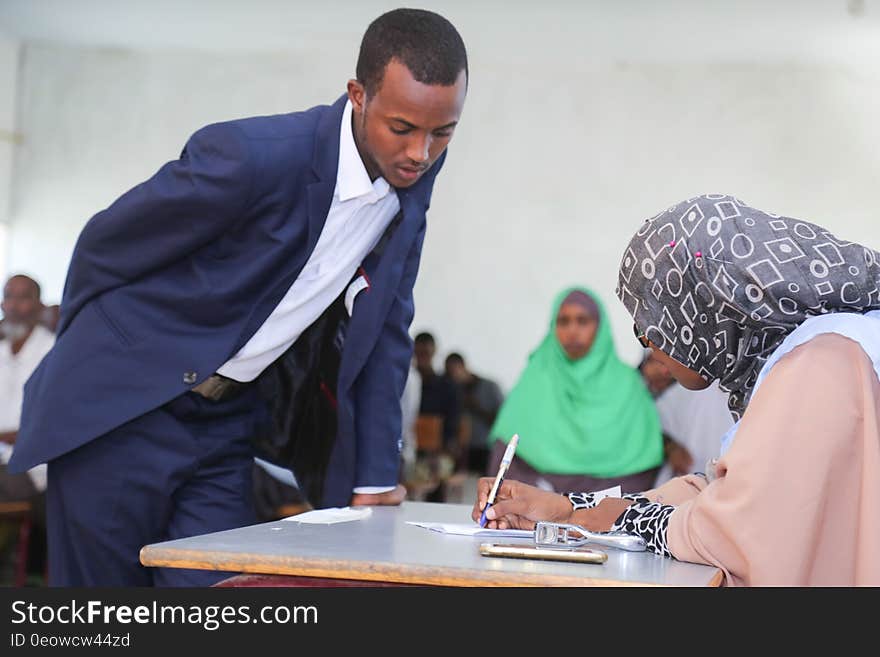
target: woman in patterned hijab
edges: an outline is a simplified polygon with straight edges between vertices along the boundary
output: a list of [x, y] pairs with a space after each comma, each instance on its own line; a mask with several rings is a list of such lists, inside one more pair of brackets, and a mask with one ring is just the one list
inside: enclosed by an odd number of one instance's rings
[[[602, 499], [588, 492], [554, 497], [515, 481], [505, 482], [500, 498], [487, 512], [491, 527], [529, 527], [538, 519], [579, 524], [594, 531], [622, 530], [643, 537], [648, 550], [681, 560], [717, 566], [731, 585], [880, 585], [880, 253], [840, 238], [815, 224], [758, 210], [731, 196], [708, 195], [685, 201], [645, 221], [623, 252], [617, 294], [634, 319], [636, 334], [687, 388], [697, 389], [716, 379], [729, 394], [729, 406], [736, 419], [735, 438], [709, 473], [683, 476], [645, 493]], [[483, 507], [491, 481], [480, 480], [475, 512]]]
[[810, 316], [836, 312], [858, 312], [880, 308], [880, 253], [841, 239], [821, 227], [802, 220], [774, 215], [748, 206], [733, 196], [708, 195], [682, 202], [646, 221], [631, 241], [621, 261], [617, 294], [633, 318], [638, 332], [672, 359], [699, 373], [708, 383], [717, 379], [722, 390], [729, 393], [729, 409], [738, 421], [749, 402], [756, 379], [767, 358], [797, 326]]

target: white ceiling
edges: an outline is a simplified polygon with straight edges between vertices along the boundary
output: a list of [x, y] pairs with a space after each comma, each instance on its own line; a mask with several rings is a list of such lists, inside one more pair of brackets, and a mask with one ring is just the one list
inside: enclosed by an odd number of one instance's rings
[[[537, 30], [557, 33], [561, 56], [576, 53], [622, 59], [681, 59], [694, 52], [707, 59], [748, 60], [772, 58], [861, 60], [880, 59], [880, 0], [606, 0], [602, 2], [499, 0], [429, 0], [420, 4], [444, 14], [458, 26], [470, 48], [495, 47], [509, 48], [527, 42]], [[0, 0], [0, 32], [20, 41], [138, 49], [194, 49], [216, 51], [295, 51], [304, 45], [347, 43], [357, 40], [370, 20], [397, 3], [373, 0], [340, 0], [321, 3], [299, 0]]]

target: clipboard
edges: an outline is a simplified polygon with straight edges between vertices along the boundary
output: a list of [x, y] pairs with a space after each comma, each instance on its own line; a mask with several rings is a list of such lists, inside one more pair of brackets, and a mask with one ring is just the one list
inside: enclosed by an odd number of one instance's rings
[[515, 558], [598, 564], [604, 564], [607, 560], [607, 554], [601, 551], [583, 547], [571, 548], [555, 548], [524, 544], [512, 544], [482, 543], [479, 549], [481, 556]]

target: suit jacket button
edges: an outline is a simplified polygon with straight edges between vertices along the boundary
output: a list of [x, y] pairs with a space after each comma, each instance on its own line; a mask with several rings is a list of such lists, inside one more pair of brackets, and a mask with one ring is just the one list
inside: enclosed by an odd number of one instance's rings
[[190, 385], [195, 384], [197, 380], [197, 373], [193, 371], [188, 371], [183, 374], [183, 383]]

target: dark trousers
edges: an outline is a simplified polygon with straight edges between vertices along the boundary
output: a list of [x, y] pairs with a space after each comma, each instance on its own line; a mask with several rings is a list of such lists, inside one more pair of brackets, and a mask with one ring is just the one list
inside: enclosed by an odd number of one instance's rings
[[265, 409], [252, 385], [235, 398], [215, 403], [190, 392], [48, 463], [48, 495], [47, 500], [49, 583], [54, 586], [209, 586], [231, 574], [223, 572], [143, 567], [139, 561], [139, 551], [144, 545], [255, 524], [251, 475], [253, 453], [250, 438]]

